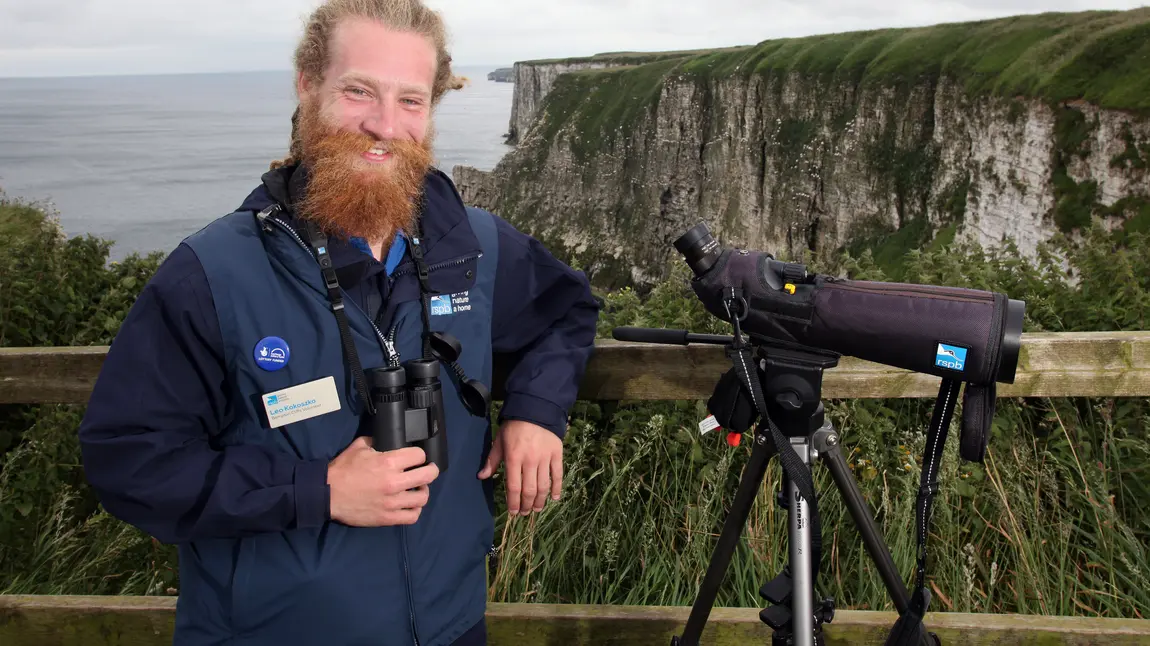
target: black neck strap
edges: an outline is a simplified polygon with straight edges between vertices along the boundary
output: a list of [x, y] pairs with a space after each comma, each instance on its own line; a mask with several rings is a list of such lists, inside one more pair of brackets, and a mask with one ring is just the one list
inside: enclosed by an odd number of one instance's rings
[[308, 237], [321, 269], [330, 302], [338, 324], [345, 356], [350, 365], [358, 394], [369, 413], [374, 415], [375, 411], [368, 392], [366, 381], [350, 329], [343, 301], [342, 292], [327, 248], [328, 242], [327, 237], [313, 221], [307, 220]]
[[431, 330], [430, 323], [430, 298], [431, 290], [429, 284], [429, 268], [424, 258], [421, 234], [418, 217], [413, 226], [410, 249], [415, 266], [420, 287], [421, 313], [424, 331], [422, 347], [423, 359], [432, 359], [430, 341]]

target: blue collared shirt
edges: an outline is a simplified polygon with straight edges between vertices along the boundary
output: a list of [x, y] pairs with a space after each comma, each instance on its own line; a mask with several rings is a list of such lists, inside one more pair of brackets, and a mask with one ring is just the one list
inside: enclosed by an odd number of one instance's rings
[[[406, 238], [401, 230], [394, 237], [385, 260], [385, 270], [388, 276], [392, 274], [401, 261], [406, 249]], [[374, 260], [374, 256], [366, 240], [360, 237], [351, 237], [350, 241], [352, 245], [365, 254], [369, 256]]]

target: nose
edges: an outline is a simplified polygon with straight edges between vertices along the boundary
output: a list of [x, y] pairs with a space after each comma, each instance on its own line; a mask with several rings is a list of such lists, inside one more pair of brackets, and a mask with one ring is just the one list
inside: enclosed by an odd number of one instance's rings
[[393, 102], [387, 101], [378, 101], [363, 121], [362, 128], [366, 134], [380, 140], [392, 139], [395, 135], [397, 120], [397, 109]]

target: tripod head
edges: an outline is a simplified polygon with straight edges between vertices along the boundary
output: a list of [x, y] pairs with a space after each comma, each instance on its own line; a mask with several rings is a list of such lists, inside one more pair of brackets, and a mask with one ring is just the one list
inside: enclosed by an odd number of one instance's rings
[[[770, 418], [776, 422], [785, 436], [807, 435], [821, 427], [823, 420], [821, 397], [823, 371], [837, 366], [841, 355], [832, 351], [808, 346], [755, 333], [749, 333], [744, 336], [754, 352], [755, 366], [747, 366], [747, 372], [756, 375], [766, 399], [765, 406]], [[707, 406], [722, 427], [740, 434], [751, 428], [759, 414], [751, 393], [741, 383], [735, 367], [720, 376]], [[726, 335], [699, 334], [680, 329], [618, 327], [613, 329], [613, 338], [622, 341], [676, 345], [703, 344], [726, 346], [728, 357], [734, 358], [735, 336]]]

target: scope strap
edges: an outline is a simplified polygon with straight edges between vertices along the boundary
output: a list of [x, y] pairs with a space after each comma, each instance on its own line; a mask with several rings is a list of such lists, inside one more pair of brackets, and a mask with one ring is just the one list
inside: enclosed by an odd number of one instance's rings
[[[741, 317], [732, 313], [731, 320], [734, 327], [734, 341], [727, 353], [744, 387], [748, 389], [753, 403], [770, 430], [770, 437], [785, 473], [798, 489], [804, 500], [808, 503], [811, 526], [812, 573], [816, 577], [821, 568], [822, 543], [821, 524], [817, 503], [817, 497], [811, 472], [791, 447], [790, 442], [770, 417], [766, 405], [766, 399], [756, 372], [753, 379], [750, 371], [755, 362], [749, 348], [743, 338], [740, 325]], [[729, 312], [734, 303], [741, 301], [740, 291], [728, 288], [727, 301]]]
[[337, 320], [344, 351], [353, 373], [353, 377], [358, 394], [368, 412], [374, 415], [375, 410], [367, 389], [365, 377], [351, 333], [337, 276], [327, 249], [327, 237], [313, 221], [306, 220], [309, 241], [320, 265], [330, 301]]
[[926, 547], [929, 530], [933, 500], [939, 489], [938, 476], [950, 424], [956, 406], [961, 381], [943, 378], [927, 435], [916, 505], [917, 562], [915, 587], [907, 611], [899, 617], [887, 639], [885, 646], [919, 646], [923, 639], [922, 621], [930, 602], [931, 595], [925, 584], [927, 553]]

